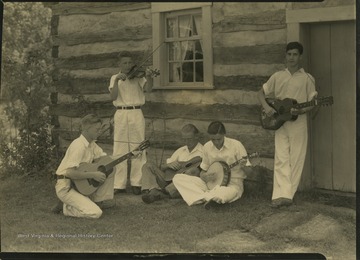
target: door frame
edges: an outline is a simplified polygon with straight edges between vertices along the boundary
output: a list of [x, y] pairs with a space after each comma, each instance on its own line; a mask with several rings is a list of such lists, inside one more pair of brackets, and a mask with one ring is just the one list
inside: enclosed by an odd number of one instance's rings
[[[287, 36], [287, 42], [298, 41], [302, 43], [305, 50], [310, 49], [309, 38], [309, 24], [320, 22], [330, 22], [356, 20], [356, 10], [355, 5], [349, 5], [330, 7], [324, 7], [300, 9], [287, 9], [286, 12]], [[313, 188], [314, 181], [311, 168], [313, 164], [311, 153], [311, 146], [308, 144], [304, 168], [299, 188], [299, 190], [304, 190]], [[309, 66], [309, 52], [306, 52], [307, 54], [303, 56], [302, 60], [304, 69], [307, 70]], [[311, 128], [309, 131], [309, 140], [311, 140]]]

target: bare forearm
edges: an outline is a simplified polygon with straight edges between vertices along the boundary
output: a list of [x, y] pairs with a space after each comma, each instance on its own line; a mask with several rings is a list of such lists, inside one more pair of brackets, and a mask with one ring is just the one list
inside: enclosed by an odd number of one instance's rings
[[145, 84], [144, 89], [146, 92], [151, 92], [153, 87], [153, 78], [151, 77], [146, 77], [146, 81], [147, 80]]
[[262, 107], [266, 108], [270, 107], [266, 101], [265, 99], [265, 95], [263, 90], [262, 88], [258, 91], [257, 96], [257, 97], [259, 101], [262, 106]]
[[93, 172], [87, 172], [79, 171], [78, 169], [74, 168], [70, 169], [69, 168], [66, 172], [66, 176], [70, 178], [71, 179], [77, 180], [78, 179], [84, 179], [93, 178], [94, 176]]
[[110, 90], [110, 94], [111, 98], [113, 101], [117, 99], [118, 95], [118, 89], [116, 85], [117, 84], [113, 84], [116, 86], [112, 86], [112, 88]]

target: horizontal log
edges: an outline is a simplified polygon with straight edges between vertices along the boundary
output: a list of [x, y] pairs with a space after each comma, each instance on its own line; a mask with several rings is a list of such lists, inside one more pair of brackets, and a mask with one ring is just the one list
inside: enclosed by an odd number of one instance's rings
[[213, 33], [222, 33], [242, 31], [257, 31], [272, 30], [286, 28], [285, 9], [281, 10], [278, 10], [261, 12], [230, 16], [222, 16], [222, 19], [217, 22], [213, 24]]
[[239, 75], [248, 76], [263, 76], [267, 77], [280, 70], [283, 70], [285, 67], [283, 63], [281, 64], [254, 64], [247, 63], [243, 64], [228, 65], [218, 64], [214, 64], [213, 68], [214, 72], [214, 76], [235, 76]]
[[[97, 78], [77, 78], [65, 77], [58, 80], [54, 82], [56, 88], [59, 93], [72, 95], [79, 94], [109, 94], [108, 88], [110, 80], [110, 75], [109, 77]], [[262, 84], [266, 82], [269, 76], [234, 76], [220, 77], [214, 76], [214, 82], [215, 88], [218, 90], [235, 89], [247, 91], [257, 91]]]
[[50, 114], [52, 115], [59, 116], [78, 117], [82, 117], [88, 114], [93, 113], [94, 113], [101, 117], [109, 117], [113, 115], [115, 111], [115, 108], [111, 102], [98, 102], [90, 103], [86, 101], [84, 101], [80, 99], [78, 103], [66, 104], [61, 104], [51, 105], [50, 108]]
[[110, 80], [107, 78], [86, 79], [72, 78], [64, 78], [57, 81], [54, 81], [54, 86], [55, 84], [56, 89], [59, 93], [76, 95], [79, 94], [100, 94], [109, 93], [108, 87], [109, 85]]
[[[145, 117], [150, 118], [160, 118], [164, 119], [179, 118], [193, 119], [209, 121], [217, 120], [221, 120], [225, 122], [234, 122], [243, 124], [260, 125], [258, 118], [259, 112], [260, 110], [258, 105], [233, 105], [215, 104], [211, 105], [191, 104], [191, 105], [163, 103], [147, 102], [142, 108]], [[115, 110], [111, 102], [100, 102], [92, 103], [81, 101], [78, 103], [50, 105], [50, 111], [51, 115], [59, 115], [71, 117], [81, 117], [89, 113], [96, 113], [102, 117], [108, 117], [114, 114]]]
[[138, 40], [136, 41], [150, 39], [152, 36], [152, 28], [150, 25], [145, 27], [129, 27], [118, 29], [114, 29], [107, 31], [103, 31], [80, 33], [69, 34], [58, 36], [60, 35], [55, 35], [52, 37], [53, 45], [64, 45], [71, 46], [80, 44], [84, 44], [100, 42], [125, 41]]
[[116, 52], [120, 52], [124, 50], [135, 52], [143, 52], [145, 57], [145, 53], [150, 53], [152, 50], [151, 49], [152, 40], [150, 39], [140, 41], [125, 41], [101, 42], [68, 46], [63, 45], [59, 46], [59, 58], [65, 58], [74, 57], [88, 55], [98, 55], [111, 53]]
[[258, 91], [263, 84], [267, 81], [269, 77], [267, 76], [229, 76], [225, 77], [221, 76], [223, 77], [214, 77], [214, 84], [216, 87], [216, 89], [236, 89], [248, 91]]
[[224, 19], [224, 17], [244, 16], [248, 16], [252, 15], [256, 16], [259, 13], [270, 12], [274, 11], [283, 10], [287, 8], [288, 3], [283, 1], [279, 2], [268, 2], [270, 3], [246, 1], [248, 2], [213, 2], [213, 22], [216, 23]]
[[292, 9], [307, 9], [311, 8], [328, 7], [336, 7], [348, 5], [355, 5], [355, 1], [353, 0], [335, 0], [331, 1], [327, 1], [309, 2], [296, 2], [292, 3]]
[[[249, 154], [254, 152], [258, 152], [262, 158], [273, 158], [274, 150], [273, 140], [268, 140], [266, 136], [261, 135], [245, 134], [227, 134], [226, 136], [240, 141], [244, 146]], [[151, 129], [147, 129], [146, 134], [144, 138], [149, 140], [152, 148], [160, 148], [176, 150], [178, 148], [184, 145], [180, 138], [180, 132], [152, 132]], [[53, 135], [69, 141], [73, 140], [79, 136], [80, 132], [76, 130], [72, 131], [64, 129], [58, 128], [53, 128]], [[114, 141], [112, 133], [106, 133], [97, 139], [99, 142], [107, 144], [113, 144]], [[208, 136], [203, 133], [200, 136], [200, 143], [205, 144], [208, 140]], [[263, 145], [268, 143], [270, 145]], [[252, 141], [256, 139], [256, 142]]]
[[[55, 66], [60, 69], [66, 69], [79, 70], [83, 69], [86, 70], [93, 69], [97, 69], [109, 67], [118, 67], [118, 56], [120, 52], [125, 50], [120, 49], [116, 52], [97, 54], [91, 54], [73, 57], [63, 58], [59, 58], [54, 60]], [[135, 62], [142, 61], [145, 56], [143, 51], [130, 51], [133, 57]], [[147, 62], [152, 65], [152, 58]]]
[[[239, 89], [225, 89], [223, 90], [171, 90], [173, 91], [165, 90], [154, 90], [150, 92], [145, 92], [145, 97], [148, 102], [157, 102], [161, 103], [164, 102], [182, 104], [213, 104], [236, 105], [240, 104], [247, 105], [258, 105], [257, 91], [247, 91]], [[61, 93], [61, 88], [58, 88], [58, 103], [76, 103], [73, 97], [76, 96], [82, 96], [82, 99], [91, 103], [94, 102], [111, 102], [108, 92], [97, 94], [89, 94], [73, 93], [65, 94]]]
[[134, 28], [138, 28], [151, 26], [151, 14], [150, 9], [141, 9], [133, 11], [117, 13], [119, 12], [114, 12], [103, 14], [84, 14], [65, 16], [61, 16], [58, 27], [58, 33], [60, 36], [93, 33], [111, 32], [112, 31], [130, 27]]
[[276, 45], [264, 45], [252, 46], [232, 47], [222, 48], [218, 47], [214, 48], [214, 63], [219, 64], [230, 64], [246, 63], [265, 64], [269, 64], [280, 63], [284, 62], [285, 54], [285, 44], [278, 44]]
[[278, 30], [258, 31], [245, 31], [222, 33], [217, 33], [213, 35], [213, 45], [216, 49], [216, 47], [222, 47], [226, 48], [229, 47], [252, 46], [263, 45], [267, 45], [286, 44], [286, 29], [276, 29]]
[[62, 15], [85, 14], [100, 14], [114, 12], [120, 12], [136, 10], [142, 9], [146, 9], [151, 7], [151, 2], [60, 2], [60, 3], [48, 6], [52, 9], [53, 15]]

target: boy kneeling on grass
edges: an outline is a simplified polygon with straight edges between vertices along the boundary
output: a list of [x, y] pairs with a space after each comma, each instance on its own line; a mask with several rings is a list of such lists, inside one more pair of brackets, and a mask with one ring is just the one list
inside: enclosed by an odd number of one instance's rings
[[[51, 210], [55, 213], [59, 213], [62, 211], [65, 216], [92, 218], [99, 218], [102, 214], [102, 209], [111, 207], [115, 204], [113, 199], [114, 189], [114, 175], [112, 172], [107, 178], [105, 174], [99, 171], [79, 171], [78, 168], [81, 163], [92, 163], [94, 160], [107, 155], [95, 142], [101, 133], [102, 127], [102, 120], [95, 115], [90, 114], [81, 119], [82, 132], [80, 136], [71, 143], [67, 150], [65, 155], [56, 172], [57, 182], [55, 187], [57, 196], [61, 201]], [[82, 179], [93, 179], [101, 184], [92, 195], [86, 196], [78, 192], [74, 187], [72, 180], [79, 180]]]

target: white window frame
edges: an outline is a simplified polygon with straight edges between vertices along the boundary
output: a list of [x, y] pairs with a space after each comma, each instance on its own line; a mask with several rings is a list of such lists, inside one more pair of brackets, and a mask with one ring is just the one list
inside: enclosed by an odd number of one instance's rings
[[[212, 38], [212, 27], [211, 10], [212, 4], [211, 2], [197, 3], [185, 2], [179, 3], [172, 3], [151, 3], [153, 39], [153, 50], [155, 50], [153, 57], [153, 67], [156, 69], [160, 69], [160, 75], [154, 78], [153, 89], [214, 89], [213, 80], [213, 61]], [[202, 15], [202, 35], [204, 59], [203, 63], [204, 65], [204, 78], [203, 82], [196, 82], [192, 83], [186, 82], [168, 82], [168, 77], [167, 49], [165, 44], [161, 44], [165, 41], [165, 14], [174, 11], [178, 11], [191, 9], [195, 9], [200, 7]]]

